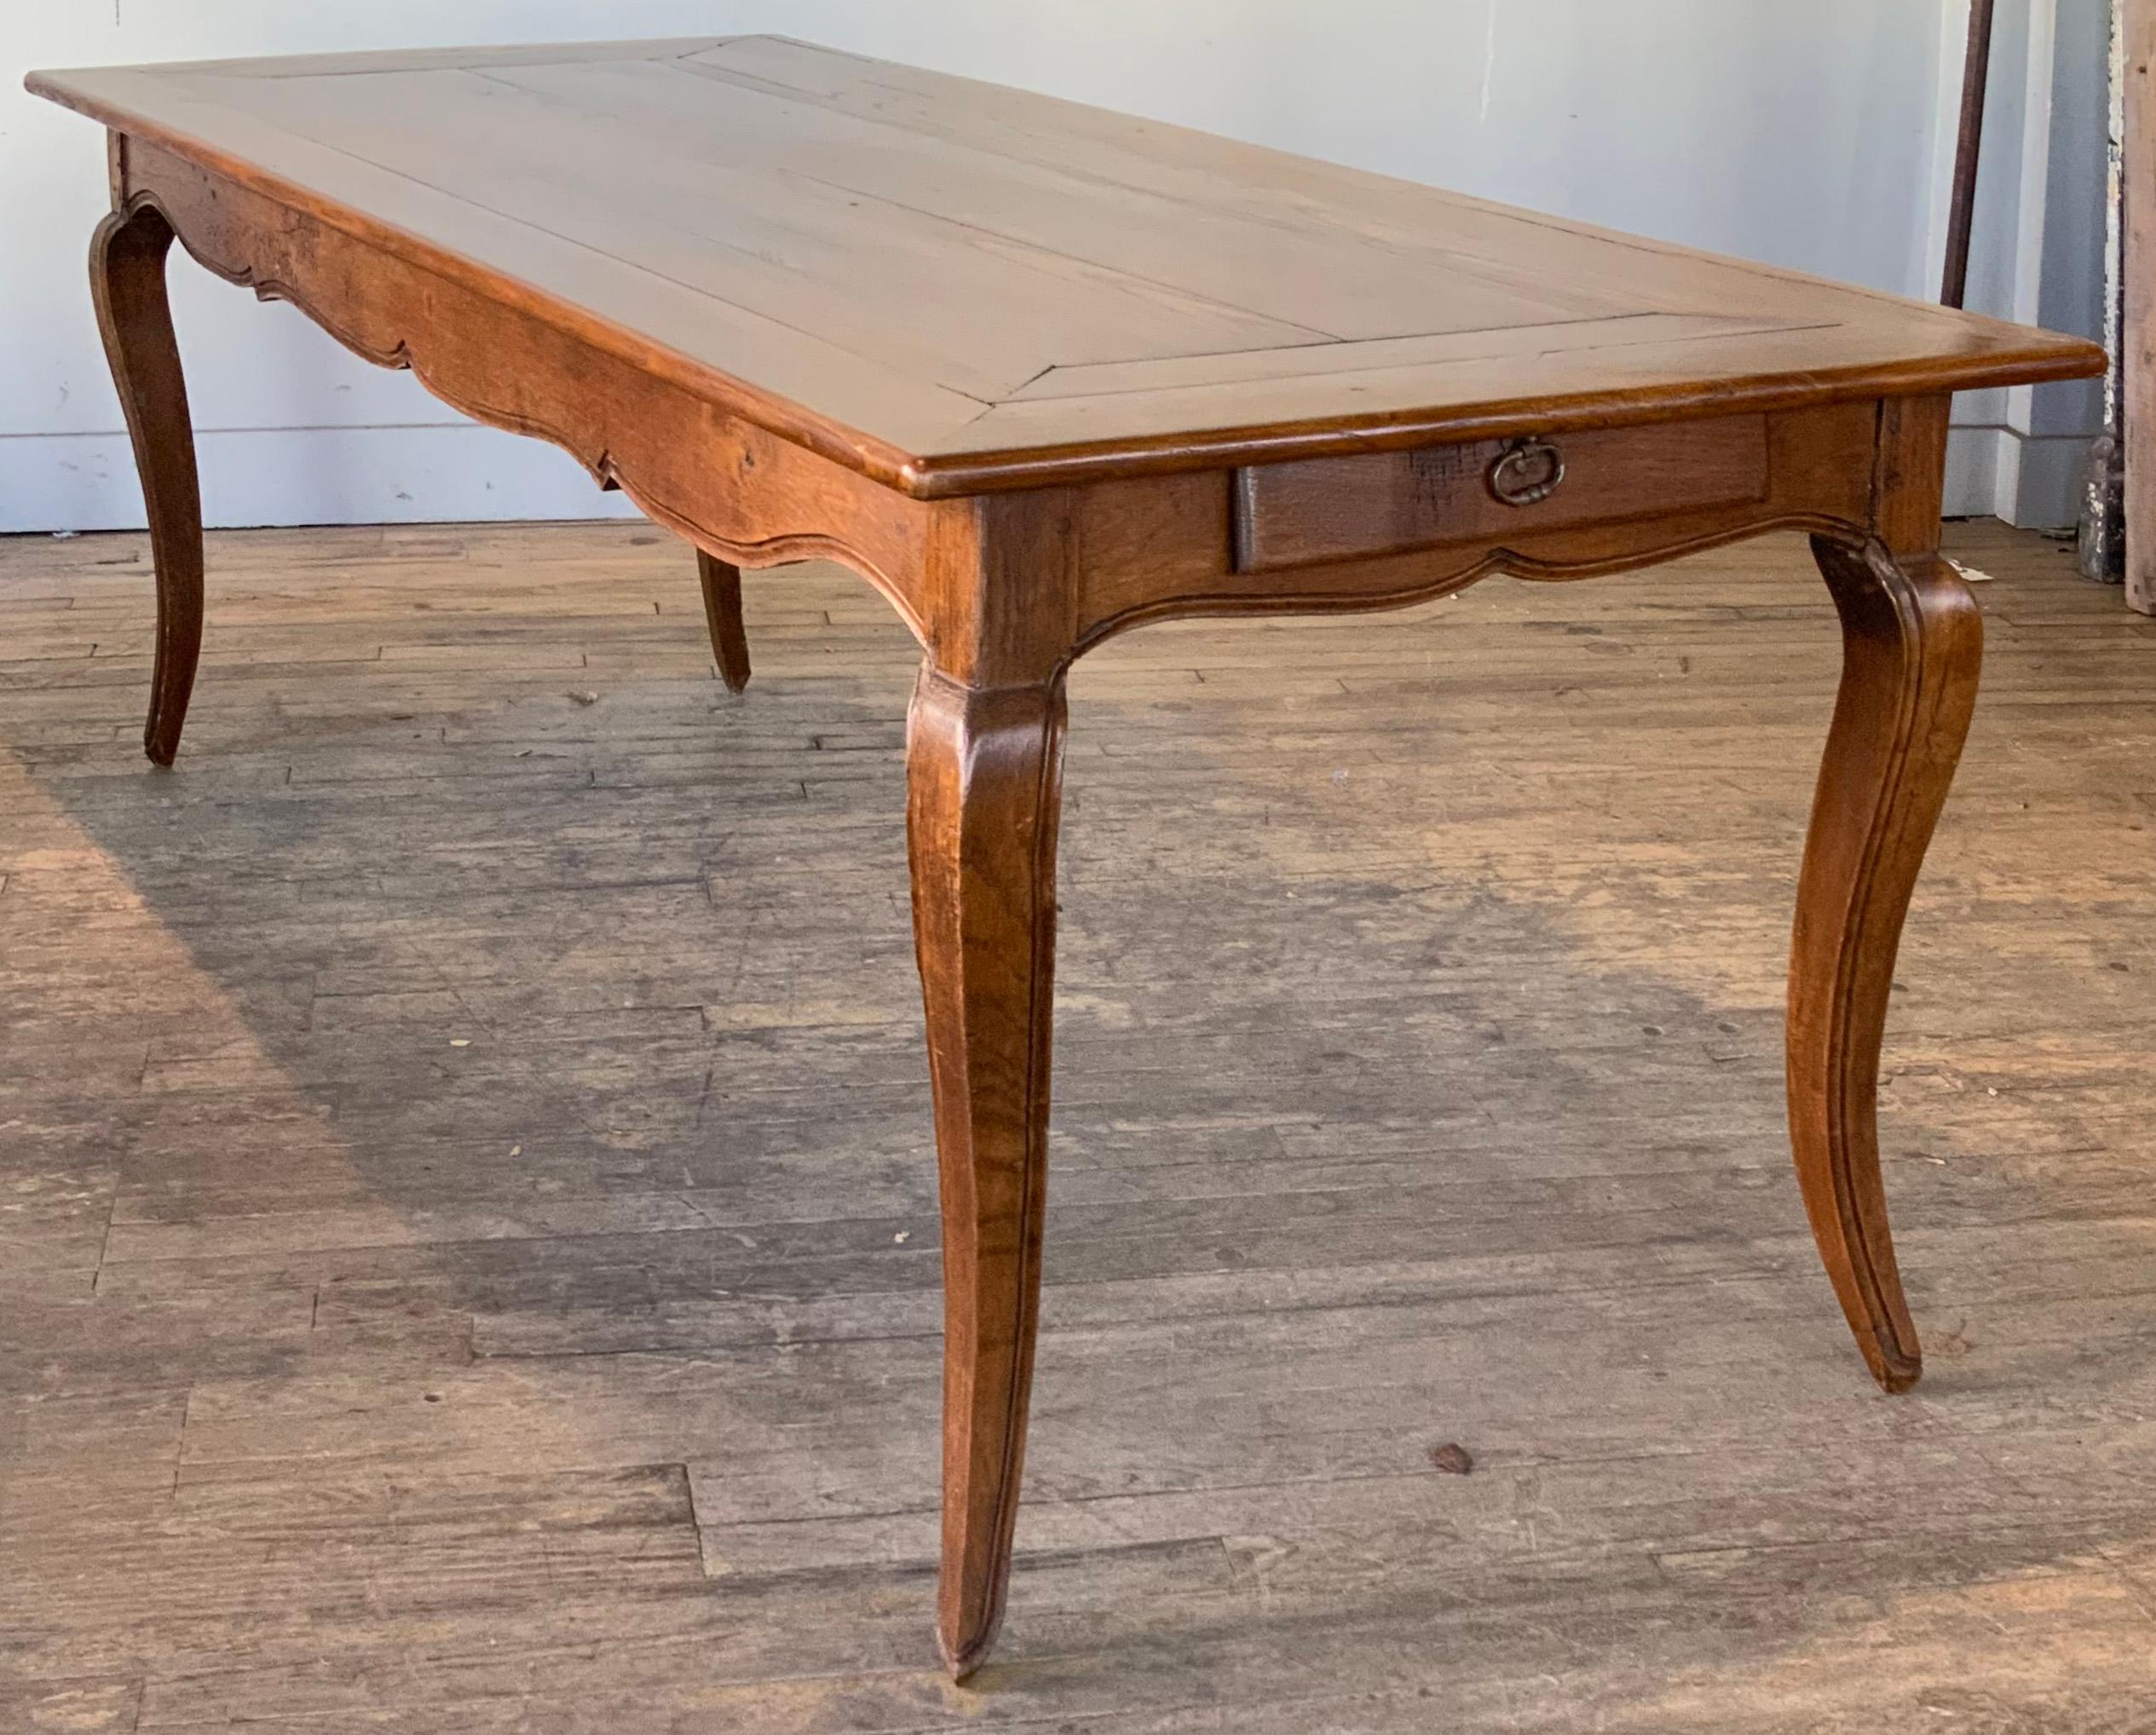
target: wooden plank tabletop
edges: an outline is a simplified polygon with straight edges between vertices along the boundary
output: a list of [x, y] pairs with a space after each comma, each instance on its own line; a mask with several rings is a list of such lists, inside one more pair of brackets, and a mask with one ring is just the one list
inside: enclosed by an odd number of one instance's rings
[[1606, 231], [1091, 107], [769, 37], [303, 57], [32, 74], [30, 88], [450, 275], [511, 295], [611, 349], [649, 357], [761, 424], [846, 456], [914, 493], [952, 494], [1019, 470], [1042, 484], [1109, 472], [1185, 468], [1819, 401], [2064, 378], [2101, 371], [2102, 352], [2087, 343]]

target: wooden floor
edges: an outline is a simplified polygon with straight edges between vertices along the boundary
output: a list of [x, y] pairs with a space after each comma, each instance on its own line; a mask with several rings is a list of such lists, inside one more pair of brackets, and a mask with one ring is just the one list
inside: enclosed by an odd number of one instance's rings
[[1000, 1659], [964, 1690], [942, 1679], [931, 1639], [939, 1340], [934, 1169], [903, 874], [902, 724], [914, 654], [884, 604], [827, 566], [750, 576], [755, 683], [736, 700], [712, 677], [689, 551], [641, 526], [257, 533], [213, 538], [210, 643], [179, 770], [158, 775], [139, 756], [151, 619], [141, 537], [0, 542], [0, 1725], [24, 1732], [245, 1728], [256, 1735], [994, 1731], [1153, 1735], [1588, 1730], [1629, 1735], [2150, 1731], [2156, 1713], [2156, 627], [2074, 578], [2063, 547], [1991, 527], [1958, 533], [1990, 618], [1987, 697], [1908, 931], [1882, 1095], [1892, 1196], [1929, 1373], [1906, 1398], [1871, 1387], [1815, 1261], [1783, 1144], [1778, 1009], [1795, 862], [1837, 654], [1825, 593], [1793, 539], [1582, 586], [1498, 583], [1391, 618], [1158, 628], [1105, 648], [1073, 676], [1048, 1277], [1027, 1504]]

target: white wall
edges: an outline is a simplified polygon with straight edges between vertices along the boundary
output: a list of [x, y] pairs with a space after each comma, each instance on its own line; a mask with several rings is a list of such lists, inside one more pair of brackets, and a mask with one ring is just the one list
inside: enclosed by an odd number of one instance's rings
[[[1964, 0], [0, 0], [0, 530], [137, 525], [141, 508], [84, 285], [84, 246], [106, 199], [101, 141], [95, 127], [19, 90], [28, 67], [393, 46], [771, 30], [1052, 92], [1686, 242], [1915, 294], [1929, 293], [1937, 268]], [[174, 297], [199, 431], [207, 516], [218, 524], [593, 515], [623, 509], [551, 448], [464, 423], [403, 376], [377, 371], [344, 354], [288, 307], [260, 305], [175, 256]], [[2002, 128], [2018, 156], [1988, 190], [2013, 213], [2011, 267], [1981, 280], [1993, 303], [2064, 318], [2066, 308], [2022, 307], [2044, 259], [2044, 199], [2024, 197], [2030, 173], [2016, 110]], [[1981, 407], [1983, 456], [1960, 465], [1966, 509], [2001, 498], [1999, 452], [2087, 417], [2084, 393], [2054, 426], [2023, 395]], [[2027, 59], [2059, 37], [2048, 20], [2104, 0], [2003, 0]], [[2045, 82], [2010, 70], [1999, 83], [2028, 100]]]
[[[2102, 319], [2110, 0], [2009, 0], [1999, 7], [1969, 290], [1969, 305], [2017, 320], [2100, 338]], [[2072, 522], [2090, 439], [2103, 424], [2101, 380], [1965, 395], [1956, 407], [1959, 433], [1950, 461], [1948, 508], [1963, 512], [1991, 512], [2020, 524], [2050, 526]]]

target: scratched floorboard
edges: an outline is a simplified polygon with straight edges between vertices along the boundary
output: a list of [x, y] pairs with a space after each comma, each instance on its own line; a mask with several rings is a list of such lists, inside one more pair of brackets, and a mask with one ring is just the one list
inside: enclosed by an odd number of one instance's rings
[[[1910, 925], [1882, 1092], [1892, 1194], [1930, 1373], [1898, 1401], [1869, 1386], [1813, 1257], [1782, 1143], [1778, 1009], [1794, 863], [1836, 663], [1831, 612], [1794, 540], [1582, 587], [1499, 583], [1393, 618], [1156, 629], [1092, 656], [1073, 677], [1047, 1301], [1012, 1613], [997, 1663], [962, 1692], [931, 1667], [938, 1239], [903, 873], [902, 747], [912, 648], [866, 588], [823, 565], [749, 579], [755, 683], [736, 700], [712, 676], [688, 554], [640, 526], [262, 533], [214, 539], [208, 653], [179, 770], [153, 774], [135, 750], [151, 639], [140, 536], [0, 543], [0, 1729], [447, 1735], [1053, 1730], [1154, 1735], [1447, 1731], [2056, 1735], [2156, 1726], [2156, 633], [2039, 539], [1967, 527], [1992, 634], [1986, 702]], [[1456, 1440], [1474, 1473], [1440, 1474], [1427, 1453]]]

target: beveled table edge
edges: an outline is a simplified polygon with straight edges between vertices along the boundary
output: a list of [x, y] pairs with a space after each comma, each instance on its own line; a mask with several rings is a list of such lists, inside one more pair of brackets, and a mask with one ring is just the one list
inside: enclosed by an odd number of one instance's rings
[[[1773, 411], [1850, 401], [1914, 396], [2093, 377], [2109, 366], [2106, 350], [2092, 342], [1974, 314], [1954, 316], [2000, 344], [1985, 351], [1705, 380], [1538, 395], [1456, 406], [1119, 436], [1058, 445], [969, 444], [961, 436], [994, 416], [994, 407], [957, 424], [941, 437], [893, 443], [693, 358], [589, 308], [135, 112], [72, 82], [90, 75], [233, 70], [248, 61], [226, 61], [35, 70], [24, 78], [26, 90], [103, 124], [117, 135], [142, 139], [389, 253], [522, 309], [771, 432], [916, 499], [941, 499], [1519, 435], [1651, 424], [1706, 414]], [[1926, 304], [1857, 286], [1819, 280], [1821, 286], [1924, 308]], [[651, 48], [738, 40], [738, 37], [651, 38]], [[632, 44], [544, 44], [555, 52]]]

